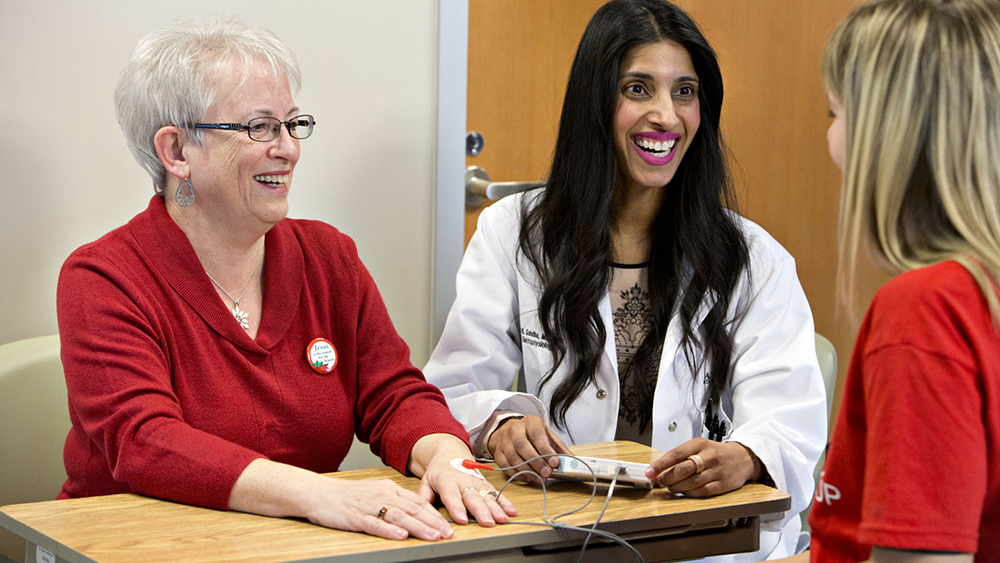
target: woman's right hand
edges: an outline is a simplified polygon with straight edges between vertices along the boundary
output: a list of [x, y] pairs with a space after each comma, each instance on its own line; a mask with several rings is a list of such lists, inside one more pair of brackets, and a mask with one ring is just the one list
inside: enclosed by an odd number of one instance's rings
[[239, 476], [231, 491], [229, 505], [232, 510], [278, 517], [303, 517], [316, 524], [340, 530], [361, 532], [388, 539], [401, 540], [410, 536], [429, 541], [452, 537], [453, 532], [445, 518], [424, 498], [388, 480], [348, 480], [329, 477], [290, 465], [259, 458], [250, 463]]
[[[504, 472], [511, 477], [518, 471], [528, 469], [528, 466], [518, 466], [526, 461], [540, 455], [553, 454], [572, 454], [566, 445], [546, 426], [544, 421], [536, 415], [529, 415], [522, 418], [505, 420], [488, 439], [487, 447], [492, 454], [498, 467], [517, 467]], [[551, 476], [552, 469], [559, 465], [558, 457], [552, 457], [533, 460], [529, 467], [544, 478]]]
[[[313, 500], [304, 517], [316, 524], [337, 529], [361, 532], [388, 539], [402, 540], [410, 536], [429, 541], [452, 537], [453, 532], [447, 521], [436, 508], [418, 494], [403, 488], [389, 480], [364, 480], [352, 481], [319, 476], [326, 482], [318, 482], [312, 494]], [[379, 519], [383, 507], [388, 507]]]

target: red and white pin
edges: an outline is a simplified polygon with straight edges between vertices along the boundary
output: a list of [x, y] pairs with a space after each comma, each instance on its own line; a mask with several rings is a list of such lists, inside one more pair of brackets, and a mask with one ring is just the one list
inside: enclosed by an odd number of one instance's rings
[[309, 343], [306, 352], [306, 359], [312, 369], [318, 373], [325, 375], [331, 373], [337, 365], [338, 359], [338, 354], [336, 349], [330, 341], [324, 338], [316, 338]]

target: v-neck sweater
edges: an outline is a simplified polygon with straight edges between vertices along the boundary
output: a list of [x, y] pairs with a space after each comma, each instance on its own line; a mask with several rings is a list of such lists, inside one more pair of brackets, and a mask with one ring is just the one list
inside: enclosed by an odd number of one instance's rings
[[[411, 446], [425, 434], [444, 432], [469, 440], [462, 426], [453, 419], [442, 396], [409, 361], [409, 349], [394, 329], [374, 281], [359, 259], [354, 242], [331, 225], [309, 220], [282, 219], [266, 235], [262, 318], [256, 339], [251, 338], [220, 299], [186, 236], [168, 215], [162, 198], [154, 195], [147, 209], [119, 228], [73, 252], [61, 270], [57, 294], [57, 310], [72, 427], [65, 443], [64, 458], [68, 477], [58, 497], [67, 498], [130, 492], [226, 510], [233, 485], [250, 462], [261, 457], [318, 472], [336, 471], [357, 434], [389, 466], [405, 473]], [[339, 360], [331, 374], [321, 374], [311, 368], [306, 357], [307, 346], [316, 338], [325, 338], [334, 345]]]

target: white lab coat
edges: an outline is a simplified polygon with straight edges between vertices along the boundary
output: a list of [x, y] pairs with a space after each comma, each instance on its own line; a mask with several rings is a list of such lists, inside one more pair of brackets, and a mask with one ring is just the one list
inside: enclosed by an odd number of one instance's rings
[[[493, 412], [499, 408], [542, 417], [568, 445], [614, 440], [619, 410], [619, 381], [610, 296], [604, 297], [599, 306], [607, 337], [596, 386], [587, 387], [565, 414], [568, 431], [556, 428], [546, 412], [553, 391], [572, 363], [565, 360], [550, 382], [539, 390], [540, 381], [553, 364], [536, 311], [540, 292], [531, 267], [524, 258], [516, 262], [522, 198], [534, 196], [521, 194], [501, 200], [481, 213], [477, 231], [467, 249], [457, 277], [457, 295], [442, 336], [425, 369], [426, 378], [442, 390], [453, 413], [475, 441]], [[740, 279], [730, 314], [737, 308], [746, 312], [731, 328], [734, 338], [731, 383], [721, 400], [727, 430], [726, 441], [736, 441], [753, 450], [778, 487], [792, 496], [791, 510], [762, 521], [761, 548], [759, 552], [711, 558], [704, 561], [743, 562], [793, 555], [801, 528], [799, 513], [807, 507], [814, 490], [813, 470], [827, 439], [825, 389], [815, 353], [813, 316], [796, 275], [793, 258], [757, 224], [737, 216], [750, 248], [751, 274]], [[709, 437], [703, 419], [704, 380], [696, 383], [680, 346], [681, 330], [672, 322], [665, 337], [653, 403], [652, 447], [665, 452], [697, 436]], [[510, 392], [515, 377], [522, 372], [528, 393]], [[700, 323], [713, 301], [707, 297], [697, 317]]]

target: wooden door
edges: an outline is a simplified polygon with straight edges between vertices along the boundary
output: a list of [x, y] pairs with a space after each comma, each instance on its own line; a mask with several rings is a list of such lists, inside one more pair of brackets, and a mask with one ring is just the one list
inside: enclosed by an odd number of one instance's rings
[[[484, 146], [480, 155], [466, 157], [466, 166], [479, 166], [488, 172], [492, 181], [536, 181], [546, 176], [551, 161], [568, 74], [580, 38], [591, 16], [607, 0], [469, 0], [469, 17], [467, 128], [483, 134]], [[466, 245], [474, 232], [481, 207], [466, 210]]]
[[[828, 157], [825, 134], [829, 121], [820, 68], [823, 46], [835, 26], [860, 0], [826, 0], [818, 3], [795, 0], [676, 0], [677, 4], [690, 13], [718, 53], [725, 85], [721, 127], [732, 154], [742, 213], [768, 230], [796, 259], [799, 276], [814, 312], [817, 331], [830, 339], [837, 349], [841, 379], [849, 359], [855, 330], [835, 306], [837, 227], [840, 174]], [[604, 0], [470, 0], [467, 127], [484, 134], [484, 149], [479, 156], [467, 158], [467, 164], [484, 167], [495, 181], [526, 181], [544, 177], [551, 158], [566, 81], [578, 41], [590, 17]], [[863, 271], [861, 288], [870, 293], [887, 278], [869, 266]], [[468, 209], [466, 223], [466, 244], [473, 231], [480, 209]]]

